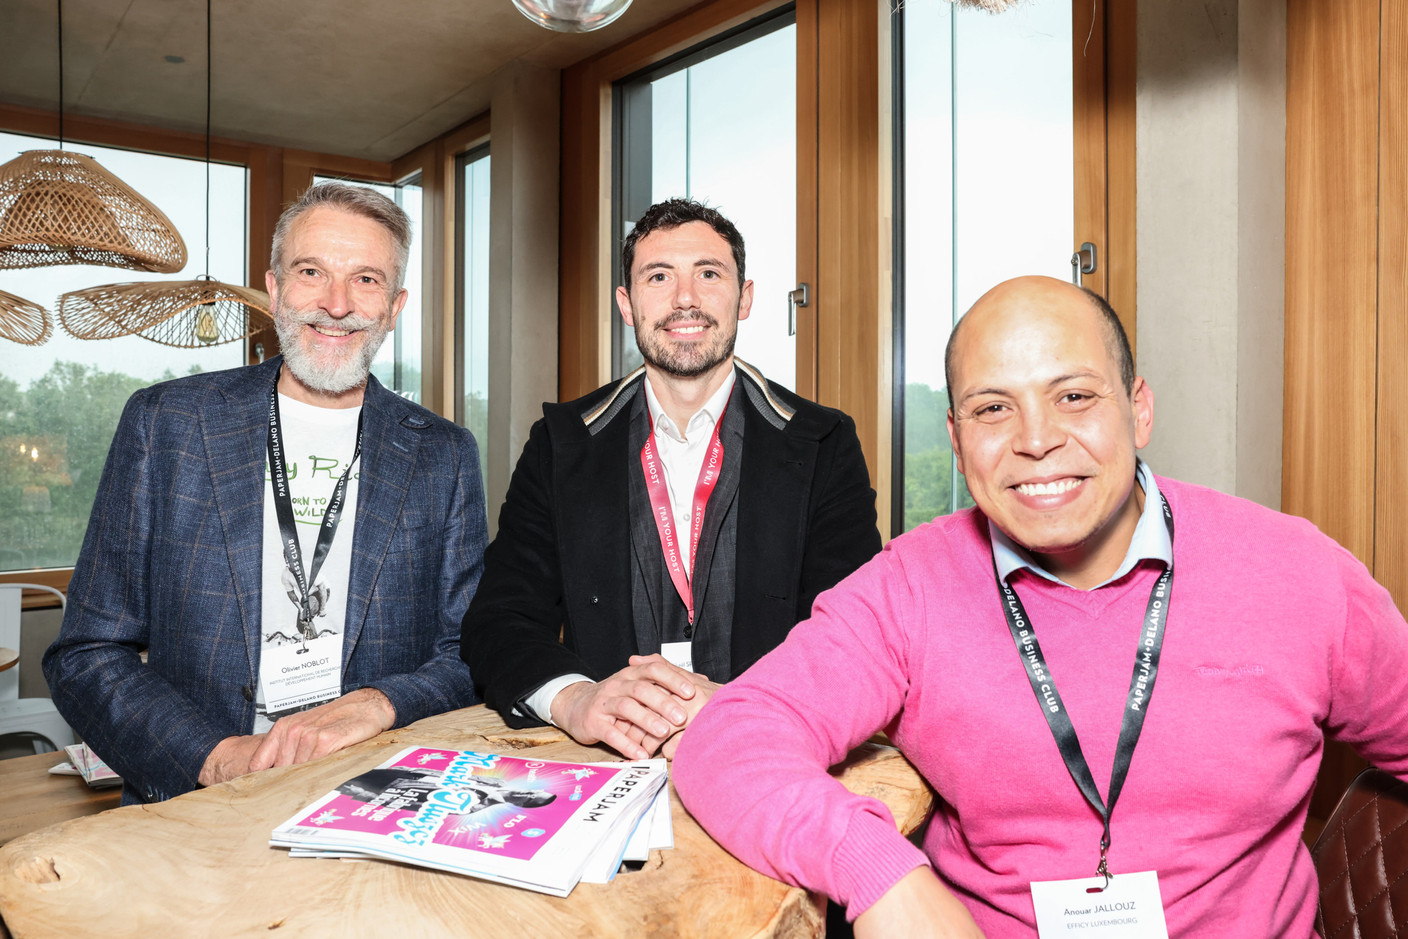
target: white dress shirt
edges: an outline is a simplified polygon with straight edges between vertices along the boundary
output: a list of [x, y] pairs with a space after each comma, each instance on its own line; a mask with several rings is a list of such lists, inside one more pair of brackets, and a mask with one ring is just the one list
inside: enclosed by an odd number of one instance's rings
[[652, 422], [655, 448], [661, 462], [669, 495], [677, 537], [682, 548], [681, 554], [688, 573], [692, 577], [692, 556], [689, 550], [694, 492], [705, 461], [714, 429], [727, 403], [735, 382], [735, 372], [731, 369], [722, 385], [689, 420], [683, 433], [663, 409], [648, 378], [645, 382], [646, 399]]

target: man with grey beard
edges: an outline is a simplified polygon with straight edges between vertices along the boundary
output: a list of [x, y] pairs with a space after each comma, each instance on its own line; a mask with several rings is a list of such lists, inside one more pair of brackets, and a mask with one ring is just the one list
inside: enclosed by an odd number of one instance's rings
[[410, 220], [393, 202], [367, 188], [329, 183], [311, 188], [278, 220], [267, 280], [282, 356], [254, 366], [183, 378], [144, 389], [130, 399], [114, 438], [70, 588], [64, 626], [43, 660], [55, 704], [71, 725], [125, 779], [124, 802], [153, 802], [261, 769], [311, 760], [422, 717], [476, 703], [473, 682], [458, 650], [460, 622], [478, 583], [487, 536], [478, 450], [469, 432], [387, 390], [369, 373], [372, 359], [407, 302], [402, 284], [411, 240]]

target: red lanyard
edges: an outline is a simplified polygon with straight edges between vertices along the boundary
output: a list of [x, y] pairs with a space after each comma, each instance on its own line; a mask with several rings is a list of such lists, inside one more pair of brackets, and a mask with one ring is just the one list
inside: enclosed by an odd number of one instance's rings
[[673, 510], [661, 464], [654, 445], [653, 418], [650, 418], [650, 432], [641, 452], [641, 461], [647, 489], [667, 568], [678, 593], [687, 608], [689, 624], [693, 624], [695, 611], [690, 574], [693, 570], [707, 502], [717, 483], [722, 465], [723, 450], [720, 434], [723, 418], [722, 412], [715, 424], [708, 449], [695, 489], [692, 505], [689, 572], [685, 568], [674, 529]]

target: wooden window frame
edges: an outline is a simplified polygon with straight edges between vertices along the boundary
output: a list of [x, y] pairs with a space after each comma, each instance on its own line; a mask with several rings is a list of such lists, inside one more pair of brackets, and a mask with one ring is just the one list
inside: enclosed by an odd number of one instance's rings
[[[1127, 332], [1132, 349], [1136, 349], [1136, 274], [1135, 53], [1136, 41], [1134, 0], [1096, 0], [1094, 6], [1072, 4], [1072, 83], [1074, 182], [1073, 252], [1085, 240], [1096, 244], [1099, 257], [1096, 272], [1084, 276], [1084, 285], [1108, 299]], [[881, 505], [888, 500], [889, 512], [881, 511], [881, 522], [889, 521], [891, 536], [903, 531], [903, 437], [893, 429], [903, 418], [903, 381], [893, 381], [890, 402], [894, 418], [889, 424], [889, 472], [874, 478], [888, 480], [888, 492], [881, 494]], [[894, 245], [902, 245], [902, 207], [897, 208], [893, 230]], [[898, 329], [893, 333], [892, 363], [902, 355], [904, 337]], [[892, 290], [899, 290], [904, 260], [896, 256]], [[890, 118], [897, 123], [903, 118], [897, 103]], [[897, 63], [892, 83], [902, 82]], [[1087, 52], [1092, 48], [1101, 54], [1091, 57]], [[900, 163], [892, 159], [898, 177]]]
[[[1073, 4], [1073, 32], [1076, 225], [1075, 246], [1087, 240], [1097, 244], [1101, 255], [1096, 273], [1085, 276], [1084, 285], [1105, 297], [1119, 316], [1133, 349], [1137, 350], [1136, 126], [1135, 119], [1136, 66], [1136, 0], [1096, 0], [1093, 12], [1082, 4]], [[1086, 56], [1086, 47], [1103, 50], [1103, 58], [1096, 60]]]
[[[275, 223], [286, 206], [297, 199], [318, 174], [391, 184], [420, 173], [425, 206], [424, 218], [423, 379], [425, 406], [441, 414], [453, 413], [454, 351], [444, 337], [454, 335], [453, 267], [447, 292], [445, 276], [439, 276], [453, 261], [455, 238], [453, 214], [446, 218], [445, 207], [453, 196], [453, 162], [455, 155], [489, 140], [489, 116], [487, 111], [394, 161], [385, 162], [270, 146], [224, 138], [212, 138], [210, 154], [214, 161], [245, 166], [249, 172], [247, 284], [263, 290]], [[64, 115], [65, 146], [97, 145], [164, 155], [204, 159], [205, 135], [104, 119]], [[0, 131], [56, 138], [59, 118], [55, 112], [0, 104]], [[47, 585], [66, 592], [72, 567], [0, 572], [0, 583], [26, 582]], [[278, 344], [272, 328], [249, 337], [246, 348], [247, 362], [257, 362], [256, 347], [262, 345], [265, 356], [277, 354]], [[23, 609], [57, 606], [57, 601], [48, 593], [24, 597]]]
[[[278, 214], [277, 189], [281, 173], [280, 152], [275, 148], [224, 138], [211, 138], [210, 155], [214, 161], [245, 166], [249, 172], [248, 233], [248, 283], [262, 289], [274, 221]], [[63, 119], [64, 147], [81, 149], [84, 144], [132, 150], [161, 155], [203, 159], [206, 153], [204, 135], [68, 114]], [[0, 104], [0, 131], [51, 138], [58, 136], [58, 116], [55, 112]], [[66, 592], [72, 567], [0, 572], [0, 583], [38, 583]], [[22, 609], [55, 607], [59, 604], [51, 594], [35, 594], [23, 598]]]
[[484, 111], [444, 135], [418, 147], [390, 164], [391, 177], [401, 181], [419, 173], [425, 204], [423, 215], [423, 353], [422, 390], [424, 406], [454, 421], [459, 362], [455, 278], [459, 239], [453, 207], [457, 197], [454, 165], [457, 155], [490, 142], [490, 113]]
[[[247, 284], [263, 290], [274, 227], [284, 205], [296, 198], [317, 173], [391, 181], [392, 164], [286, 149], [214, 136], [209, 143], [212, 161], [245, 166], [249, 173]], [[204, 160], [206, 153], [205, 135], [117, 121], [67, 114], [63, 118], [65, 147], [81, 149], [84, 144]], [[0, 131], [50, 138], [58, 135], [58, 115], [52, 111], [0, 104]], [[0, 572], [0, 583], [37, 583], [67, 592], [72, 567]], [[274, 354], [278, 343], [270, 329], [249, 338], [246, 348], [247, 362], [255, 362], [255, 345], [262, 341], [267, 354]], [[23, 598], [23, 609], [58, 606], [51, 594], [36, 594]]]

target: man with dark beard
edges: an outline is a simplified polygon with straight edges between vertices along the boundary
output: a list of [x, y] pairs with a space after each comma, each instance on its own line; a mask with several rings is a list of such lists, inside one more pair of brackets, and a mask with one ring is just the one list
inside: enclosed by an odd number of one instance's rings
[[279, 219], [266, 280], [283, 355], [259, 365], [178, 379], [141, 390], [129, 401], [112, 444], [73, 579], [61, 632], [43, 662], [59, 712], [125, 779], [124, 801], [155, 801], [263, 768], [307, 761], [429, 715], [475, 703], [473, 682], [458, 653], [459, 624], [479, 579], [487, 533], [476, 443], [467, 431], [385, 389], [368, 373], [374, 356], [407, 301], [402, 284], [412, 235], [408, 216], [390, 200], [364, 187], [330, 183], [311, 188]]
[[753, 282], [745, 280], [744, 242], [734, 225], [714, 209], [676, 198], [647, 209], [622, 246], [623, 279], [616, 298], [624, 323], [634, 329], [643, 368], [574, 402], [545, 405], [514, 472], [481, 584], [464, 620], [461, 647], [485, 699], [512, 727], [552, 722], [583, 743], [603, 742], [634, 760], [661, 748], [670, 757], [679, 734], [715, 690], [775, 646], [809, 613], [813, 599], [880, 550], [873, 493], [853, 421], [774, 385], [733, 355], [736, 330], [753, 303]]

